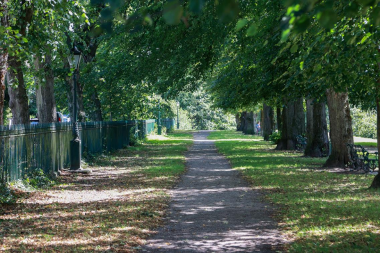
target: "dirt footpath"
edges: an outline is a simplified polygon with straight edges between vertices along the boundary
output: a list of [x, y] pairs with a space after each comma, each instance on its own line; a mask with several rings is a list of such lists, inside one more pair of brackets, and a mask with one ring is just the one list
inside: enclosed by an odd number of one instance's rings
[[143, 248], [142, 252], [275, 252], [286, 242], [277, 229], [277, 223], [270, 218], [272, 210], [269, 205], [261, 201], [261, 193], [257, 190], [253, 190], [249, 187], [248, 183], [241, 179], [238, 172], [232, 169], [227, 160], [222, 155], [218, 154], [213, 141], [207, 140], [209, 132], [203, 131], [194, 134], [194, 144], [186, 155], [186, 159], [188, 171], [182, 178], [182, 180], [176, 188], [171, 191], [172, 199], [166, 225], [160, 229], [156, 235], [148, 241], [147, 245]]

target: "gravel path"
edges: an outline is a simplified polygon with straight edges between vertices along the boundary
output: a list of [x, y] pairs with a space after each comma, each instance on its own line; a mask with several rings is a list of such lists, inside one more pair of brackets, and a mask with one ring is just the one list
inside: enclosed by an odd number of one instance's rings
[[273, 252], [286, 242], [277, 229], [276, 224], [269, 216], [273, 209], [267, 204], [260, 201], [262, 195], [259, 191], [251, 189], [246, 181], [240, 178], [239, 173], [231, 168], [230, 164], [222, 155], [218, 154], [213, 141], [207, 140], [209, 132], [203, 131], [194, 134], [194, 144], [186, 155], [186, 159], [188, 171], [182, 178], [182, 180], [176, 188], [171, 191], [172, 201], [167, 219], [167, 225], [161, 228], [155, 236], [148, 241], [147, 245], [143, 248], [142, 252]]

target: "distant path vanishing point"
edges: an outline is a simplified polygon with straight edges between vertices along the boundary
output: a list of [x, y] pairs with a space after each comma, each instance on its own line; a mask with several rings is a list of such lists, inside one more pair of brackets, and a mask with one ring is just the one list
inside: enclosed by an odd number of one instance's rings
[[165, 226], [159, 229], [157, 234], [148, 240], [147, 245], [143, 246], [142, 252], [273, 252], [287, 242], [277, 229], [277, 223], [269, 216], [273, 210], [269, 204], [263, 203], [261, 199], [262, 195], [258, 190], [252, 190], [247, 182], [240, 178], [239, 172], [232, 169], [227, 159], [218, 153], [213, 141], [207, 140], [208, 131], [202, 131], [194, 134], [194, 144], [186, 154], [186, 165], [188, 170], [177, 187], [171, 191], [172, 200]]

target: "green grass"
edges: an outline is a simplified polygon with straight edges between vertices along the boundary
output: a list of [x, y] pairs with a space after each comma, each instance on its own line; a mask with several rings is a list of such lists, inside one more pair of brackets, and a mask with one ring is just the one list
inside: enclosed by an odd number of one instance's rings
[[9, 252], [136, 252], [144, 244], [147, 237], [152, 234], [154, 229], [161, 225], [170, 200], [168, 192], [178, 181], [179, 177], [185, 170], [185, 160], [184, 153], [192, 142], [190, 133], [180, 132], [175, 132], [166, 136], [153, 136], [144, 141], [144, 144], [120, 150], [104, 155], [96, 156], [88, 167], [94, 173], [87, 175], [64, 173], [58, 178], [58, 183], [49, 189], [39, 192], [25, 203], [16, 203], [12, 205], [0, 205], [0, 251]]
[[[241, 170], [243, 174], [252, 184], [254, 188], [263, 189], [269, 193], [266, 195], [267, 201], [274, 203], [278, 210], [277, 216], [282, 230], [295, 240], [289, 247], [289, 252], [377, 252], [380, 248], [380, 191], [367, 190], [374, 176], [341, 174], [333, 173], [322, 170], [321, 166], [326, 159], [304, 158], [301, 153], [277, 151], [273, 150], [275, 146], [256, 137], [245, 136], [239, 133], [231, 131], [212, 132], [209, 139], [215, 139], [218, 150], [228, 158], [235, 169]], [[234, 139], [240, 141], [229, 141], [225, 139]]]
[[357, 142], [354, 144], [358, 145], [370, 147], [377, 147], [377, 143], [375, 142]]

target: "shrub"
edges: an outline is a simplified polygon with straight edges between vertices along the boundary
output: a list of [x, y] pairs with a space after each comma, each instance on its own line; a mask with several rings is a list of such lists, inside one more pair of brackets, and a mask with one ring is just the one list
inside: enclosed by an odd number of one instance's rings
[[269, 140], [273, 142], [274, 144], [278, 144], [281, 139], [282, 135], [281, 137], [281, 133], [279, 130], [278, 132], [274, 132], [273, 134], [269, 136]]
[[129, 145], [131, 146], [135, 146], [139, 144], [140, 144], [139, 133], [139, 132], [138, 128], [134, 127], [133, 126], [130, 130], [129, 135]]
[[304, 151], [306, 147], [307, 143], [307, 139], [305, 135], [303, 134], [301, 135], [296, 136], [296, 149], [299, 151]]
[[12, 204], [16, 202], [18, 198], [16, 194], [12, 191], [8, 184], [0, 183], [0, 204]]
[[23, 181], [34, 188], [45, 188], [50, 186], [54, 184], [54, 181], [49, 178], [43, 171], [42, 169], [36, 169], [27, 174]]

